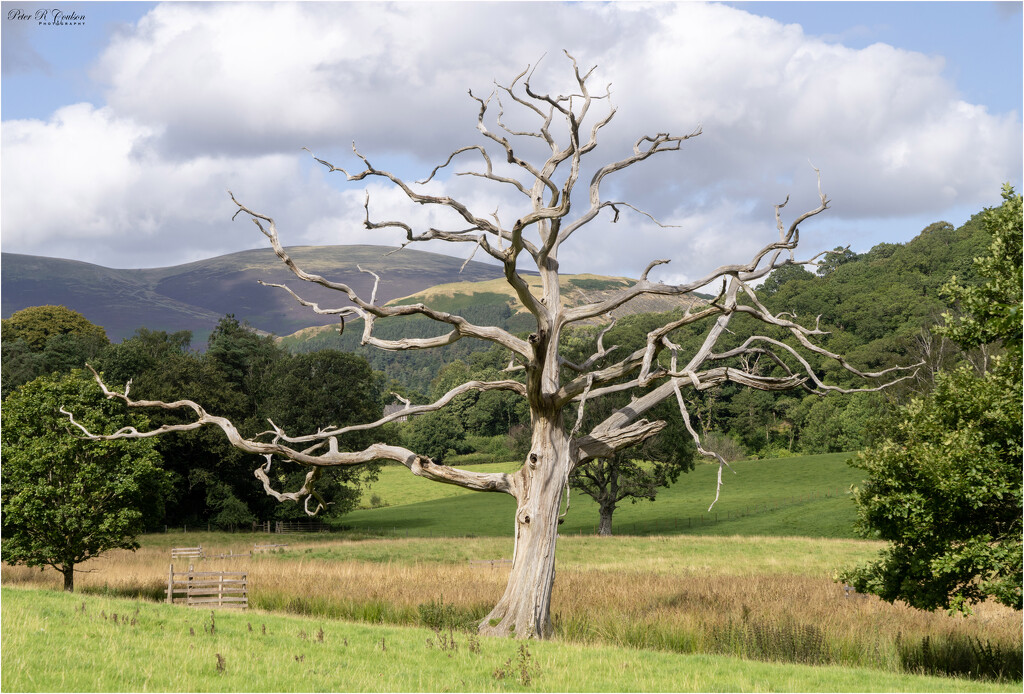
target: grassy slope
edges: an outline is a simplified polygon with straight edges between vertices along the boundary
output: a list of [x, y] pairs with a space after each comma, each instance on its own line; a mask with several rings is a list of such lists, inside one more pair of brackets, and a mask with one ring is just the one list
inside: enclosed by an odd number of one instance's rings
[[[219, 612], [214, 616], [215, 632], [210, 634], [211, 612], [173, 606], [46, 591], [4, 588], [2, 594], [3, 665], [1, 686], [4, 691], [791, 691], [1020, 691], [1020, 685], [882, 673], [865, 669], [763, 663], [721, 656], [687, 655], [552, 642], [530, 643], [527, 661], [530, 681], [520, 681], [518, 642], [501, 639], [480, 639], [472, 649], [467, 634], [454, 634], [457, 648], [442, 650], [439, 635], [425, 629], [376, 626], [262, 613]], [[218, 653], [224, 668], [218, 671]]]
[[[490, 302], [497, 298], [509, 303], [514, 313], [521, 314], [527, 313], [513, 290], [502, 277], [494, 280], [475, 282], [459, 282], [437, 285], [414, 295], [395, 300], [391, 303], [405, 304], [421, 302], [440, 310], [457, 312], [459, 306], [476, 301], [478, 297]], [[623, 288], [632, 284], [635, 280], [619, 277], [609, 277], [590, 274], [560, 275], [561, 298], [563, 306], [576, 306], [604, 300]], [[643, 296], [611, 312], [616, 318], [635, 313], [659, 313], [693, 305], [694, 297]], [[535, 275], [525, 275], [524, 279], [535, 296], [540, 297], [542, 293], [541, 279]], [[704, 295], [696, 294], [698, 298], [705, 299]]]
[[[674, 533], [704, 535], [742, 535], [853, 538], [854, 507], [846, 490], [860, 481], [860, 473], [845, 463], [851, 454], [828, 454], [784, 459], [733, 463], [734, 474], [725, 470], [720, 499], [710, 514], [707, 510], [715, 496], [717, 465], [700, 465], [667, 489], [660, 490], [655, 502], [623, 503], [615, 512], [613, 530], [621, 534]], [[508, 495], [468, 492], [457, 487], [432, 482], [412, 475], [403, 467], [388, 466], [363, 498], [377, 493], [390, 507], [357, 511], [345, 517], [345, 523], [355, 528], [413, 536], [448, 535], [510, 536], [514, 502]], [[595, 533], [598, 507], [590, 498], [578, 493], [572, 495], [570, 509], [561, 530], [562, 534]], [[513, 471], [516, 463], [473, 466], [476, 471]]]

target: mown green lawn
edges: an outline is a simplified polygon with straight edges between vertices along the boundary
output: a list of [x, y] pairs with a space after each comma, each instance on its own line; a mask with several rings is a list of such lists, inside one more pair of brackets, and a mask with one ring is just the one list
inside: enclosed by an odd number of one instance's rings
[[[854, 507], [848, 490], [862, 479], [861, 472], [845, 464], [852, 454], [840, 453], [770, 460], [737, 462], [724, 471], [720, 499], [709, 513], [708, 508], [715, 499], [718, 465], [699, 464], [695, 470], [681, 476], [675, 485], [659, 491], [656, 501], [624, 502], [614, 513], [613, 530], [616, 534], [760, 535], [853, 538]], [[506, 494], [473, 492], [419, 478], [400, 465], [383, 468], [379, 481], [364, 494], [364, 500], [375, 494], [390, 506], [359, 510], [345, 516], [344, 523], [349, 527], [404, 536], [511, 536], [515, 501]], [[560, 531], [564, 534], [595, 534], [599, 515], [595, 501], [579, 492], [570, 496], [570, 508]], [[500, 463], [472, 467], [481, 471], [514, 471], [518, 464]]]
[[767, 663], [720, 656], [688, 655], [551, 642], [530, 642], [472, 637], [464, 633], [441, 634], [427, 629], [378, 626], [255, 612], [209, 611], [168, 605], [40, 590], [6, 588], [2, 589], [2, 665], [0, 685], [4, 691], [314, 691], [678, 691], [682, 692], [745, 691], [912, 691], [945, 692], [1020, 691], [1020, 683], [999, 683], [884, 673], [866, 669]]

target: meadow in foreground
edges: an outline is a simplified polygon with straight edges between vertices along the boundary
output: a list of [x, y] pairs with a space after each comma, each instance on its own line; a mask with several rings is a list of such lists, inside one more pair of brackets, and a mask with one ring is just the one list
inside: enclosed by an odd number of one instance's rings
[[[555, 640], [689, 654], [720, 654], [774, 662], [873, 668], [887, 673], [922, 672], [1020, 679], [1021, 614], [997, 605], [982, 604], [970, 618], [923, 612], [864, 596], [848, 597], [831, 576], [838, 567], [870, 558], [880, 545], [864, 541], [793, 538], [656, 536], [652, 537], [565, 537], [559, 542], [560, 568], [553, 598]], [[292, 537], [287, 551], [248, 558], [197, 560], [195, 568], [248, 570], [251, 604], [258, 609], [334, 620], [466, 630], [483, 617], [502, 592], [508, 565], [471, 564], [468, 560], [511, 557], [511, 541], [497, 538], [349, 540], [325, 535]], [[139, 552], [113, 552], [87, 564], [78, 584], [85, 593], [162, 599], [172, 544], [182, 544], [183, 535], [148, 535]], [[264, 535], [198, 534], [185, 536], [190, 544], [202, 543], [211, 552], [245, 552]], [[3, 581], [8, 586], [60, 588], [56, 572], [4, 566]]]
[[323, 618], [287, 616], [259, 611], [215, 613], [168, 605], [22, 588], [2, 589], [3, 668], [0, 684], [5, 691], [710, 691], [1019, 691], [1019, 683], [999, 683], [887, 673], [861, 668], [765, 663], [724, 656], [685, 655], [553, 641], [522, 643], [510, 640], [482, 638], [454, 631], [346, 623]]

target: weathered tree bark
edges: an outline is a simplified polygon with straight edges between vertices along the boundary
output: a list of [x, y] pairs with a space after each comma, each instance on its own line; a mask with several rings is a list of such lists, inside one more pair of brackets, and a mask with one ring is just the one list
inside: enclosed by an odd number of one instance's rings
[[601, 536], [613, 536], [612, 528], [613, 514], [616, 507], [615, 502], [603, 503], [599, 504], [599, 517], [598, 534]]
[[523, 467], [515, 476], [514, 488], [517, 505], [514, 521], [514, 538], [513, 563], [505, 591], [498, 603], [480, 624], [480, 633], [490, 635], [510, 635], [545, 638], [551, 634], [550, 602], [555, 576], [555, 553], [559, 520], [559, 508], [565, 487], [569, 461], [569, 440], [560, 422], [546, 420], [534, 425], [531, 451]]
[[[463, 383], [428, 405], [413, 406], [366, 424], [328, 428], [302, 435], [286, 432], [270, 421], [271, 430], [246, 439], [230, 420], [210, 414], [194, 401], [165, 402], [130, 399], [129, 390], [111, 391], [96, 373], [96, 379], [108, 398], [120, 399], [129, 406], [190, 410], [194, 421], [141, 432], [129, 426], [111, 434], [94, 434], [66, 414], [90, 439], [141, 438], [211, 426], [219, 427], [234, 447], [265, 459], [253, 472], [269, 494], [282, 501], [304, 502], [311, 516], [323, 507], [315, 488], [321, 468], [387, 459], [402, 463], [415, 475], [477, 491], [504, 492], [516, 498], [514, 558], [504, 595], [479, 627], [482, 634], [545, 638], [552, 633], [550, 610], [561, 503], [572, 469], [594, 458], [607, 458], [660, 432], [666, 422], [644, 420], [643, 415], [663, 400], [676, 398], [682, 420], [701, 453], [719, 460], [719, 487], [724, 458], [704, 448], [690, 421], [682, 390], [698, 393], [727, 381], [764, 390], [804, 389], [815, 394], [853, 391], [823, 384], [804, 355], [836, 360], [845, 369], [864, 378], [878, 378], [899, 369], [866, 374], [814, 342], [825, 332], [798, 324], [793, 316], [771, 314], [758, 300], [752, 284], [785, 264], [815, 265], [820, 255], [797, 261], [798, 225], [828, 208], [819, 188], [820, 206], [801, 215], [786, 229], [776, 206], [777, 239], [762, 247], [749, 262], [722, 266], [702, 277], [678, 286], [649, 281], [648, 272], [668, 260], [651, 261], [634, 284], [598, 302], [572, 308], [561, 306], [558, 249], [606, 209], [618, 220], [622, 207], [663, 225], [627, 203], [602, 199], [602, 185], [608, 176], [662, 153], [678, 151], [683, 142], [700, 134], [642, 136], [634, 144], [632, 154], [595, 170], [579, 200], [585, 207], [575, 211], [571, 202], [584, 157], [594, 151], [598, 134], [614, 117], [615, 108], [585, 128], [591, 106], [611, 94], [591, 95], [588, 85], [593, 69], [583, 75], [570, 55], [577, 92], [565, 97], [534, 92], [529, 68], [484, 100], [470, 94], [479, 107], [476, 127], [503, 163], [497, 172], [485, 146], [461, 147], [417, 186], [428, 183], [457, 156], [475, 152], [482, 162], [477, 170], [459, 171], [523, 196], [527, 211], [507, 225], [491, 210], [475, 213], [457, 199], [423, 192], [391, 173], [376, 168], [352, 146], [364, 169], [351, 173], [319, 158], [315, 160], [352, 182], [376, 177], [392, 182], [411, 202], [443, 209], [461, 219], [461, 228], [417, 231], [402, 221], [371, 221], [367, 195], [365, 225], [369, 229], [401, 229], [409, 243], [432, 240], [473, 244], [503, 265], [505, 279], [537, 326], [526, 341], [499, 327], [476, 325], [462, 317], [421, 304], [387, 305], [377, 303], [378, 274], [364, 269], [376, 279], [369, 299], [359, 295], [348, 285], [304, 271], [286, 253], [273, 218], [250, 209], [231, 196], [239, 214], [248, 216], [297, 278], [340, 292], [351, 305], [325, 309], [283, 285], [274, 285], [317, 313], [363, 319], [362, 343], [386, 350], [428, 349], [469, 337], [497, 344], [510, 351], [509, 379]], [[522, 467], [514, 474], [473, 472], [442, 465], [403, 447], [378, 442], [361, 451], [339, 451], [339, 437], [348, 432], [375, 429], [396, 419], [436, 411], [462, 393], [502, 389], [524, 397], [531, 411], [532, 447]], [[573, 323], [605, 316], [615, 309], [645, 295], [682, 296], [702, 288], [723, 286], [717, 298], [648, 333], [645, 346], [614, 361], [598, 336], [595, 354], [579, 364], [565, 362], [558, 351], [562, 331]], [[373, 334], [376, 318], [422, 316], [447, 326], [447, 334], [429, 338], [380, 339]], [[716, 352], [718, 340], [738, 312], [789, 335], [789, 342], [755, 334], [733, 349]], [[587, 401], [623, 391], [637, 396], [586, 432], [579, 431]], [[300, 489], [291, 493], [274, 490], [270, 470], [275, 456], [310, 468]], [[711, 322], [701, 347], [681, 364], [672, 331], [700, 321]], [[535, 131], [516, 131], [505, 126], [502, 95], [540, 124]], [[523, 160], [513, 142], [539, 143], [551, 151], [545, 160], [534, 162]], [[522, 264], [531, 262], [539, 274], [542, 286], [538, 296], [520, 273]], [[565, 409], [576, 410], [576, 426], [566, 430]], [[562, 143], [550, 130], [556, 118], [563, 121]]]

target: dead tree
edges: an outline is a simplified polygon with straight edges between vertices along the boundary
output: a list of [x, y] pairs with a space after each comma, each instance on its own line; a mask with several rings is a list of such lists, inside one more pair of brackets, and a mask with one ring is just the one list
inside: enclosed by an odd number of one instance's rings
[[[549, 608], [554, 579], [557, 530], [570, 472], [593, 458], [606, 457], [657, 434], [666, 423], [643, 418], [650, 409], [666, 399], [675, 399], [683, 422], [701, 452], [719, 463], [719, 486], [724, 459], [705, 448], [691, 423], [683, 391], [698, 392], [729, 382], [772, 392], [798, 388], [821, 394], [845, 390], [822, 382], [808, 359], [830, 358], [862, 378], [878, 379], [893, 371], [864, 373], [818, 344], [824, 331], [799, 324], [793, 316], [771, 314], [758, 299], [753, 284], [785, 264], [814, 264], [820, 256], [796, 259], [800, 224], [828, 208], [819, 186], [820, 204], [785, 227], [777, 205], [773, 238], [747, 262], [723, 266], [692, 282], [673, 286], [648, 279], [650, 271], [669, 260], [652, 260], [632, 285], [601, 301], [567, 308], [560, 298], [558, 251], [601, 214], [638, 213], [657, 221], [626, 202], [604, 199], [602, 187], [610, 176], [658, 155], [679, 151], [683, 142], [700, 134], [700, 127], [680, 137], [664, 133], [639, 137], [628, 156], [594, 169], [588, 183], [579, 184], [583, 164], [616, 111], [609, 105], [595, 118], [591, 108], [609, 99], [609, 91], [591, 94], [592, 69], [584, 73], [569, 54], [575, 85], [568, 97], [534, 91], [529, 68], [484, 99], [469, 93], [478, 108], [476, 127], [486, 143], [458, 148], [423, 181], [412, 183], [376, 167], [352, 145], [362, 169], [349, 171], [317, 158], [322, 165], [352, 182], [385, 178], [413, 202], [454, 212], [461, 227], [416, 229], [401, 221], [372, 221], [368, 196], [364, 224], [368, 229], [401, 229], [409, 243], [431, 240], [470, 244], [502, 264], [504, 277], [536, 325], [526, 340], [498, 327], [473, 324], [465, 318], [421, 304], [386, 306], [376, 300], [378, 276], [369, 297], [358, 295], [349, 285], [307, 272], [293, 262], [283, 246], [274, 220], [231, 197], [238, 209], [266, 236], [276, 253], [299, 279], [338, 291], [352, 303], [343, 307], [321, 307], [285, 285], [274, 285], [317, 313], [362, 319], [362, 343], [386, 350], [429, 349], [470, 337], [500, 345], [511, 354], [507, 380], [466, 382], [429, 404], [410, 407], [374, 422], [302, 434], [287, 432], [270, 422], [271, 430], [245, 439], [231, 421], [209, 413], [193, 401], [162, 402], [131, 399], [129, 392], [113, 392], [96, 376], [106, 395], [132, 407], [192, 410], [193, 421], [142, 432], [130, 427], [105, 435], [84, 432], [92, 439], [142, 438], [211, 425], [221, 428], [235, 447], [265, 459], [255, 472], [269, 494], [280, 500], [302, 501], [310, 515], [322, 508], [315, 486], [322, 469], [386, 459], [401, 462], [415, 475], [472, 490], [511, 494], [516, 500], [513, 562], [504, 595], [479, 626], [482, 634], [545, 638], [552, 632]], [[439, 410], [462, 393], [497, 389], [514, 392], [526, 400], [531, 413], [532, 445], [520, 469], [512, 474], [475, 472], [441, 465], [407, 448], [380, 442], [358, 451], [339, 450], [338, 437], [350, 431], [375, 429], [397, 418]], [[618, 354], [598, 338], [593, 355], [577, 364], [560, 357], [559, 338], [568, 326], [599, 318], [643, 295], [683, 296], [705, 286], [721, 287], [717, 298], [648, 333], [645, 346], [629, 354]], [[481, 213], [450, 197], [422, 192], [438, 172], [465, 156], [477, 162], [475, 169], [458, 172], [514, 192], [525, 204], [526, 212], [508, 223], [495, 212]], [[374, 336], [375, 319], [422, 315], [448, 327], [439, 337], [389, 340]], [[565, 422], [580, 421], [588, 401], [627, 390], [638, 396], [585, 433]], [[785, 340], [754, 334], [729, 350], [719, 347], [719, 341], [737, 314], [789, 335]], [[290, 493], [273, 489], [270, 472], [276, 458], [309, 467], [303, 487]], [[684, 356], [671, 338], [673, 330], [703, 321], [708, 328], [697, 351]], [[506, 105], [536, 124], [522, 131], [506, 124]], [[522, 272], [534, 268], [542, 280], [540, 295], [533, 294]], [[770, 376], [750, 366], [758, 358], [775, 366]], [[578, 184], [586, 187], [579, 206], [570, 203]], [[520, 154], [532, 149], [543, 152], [533, 161]]]

